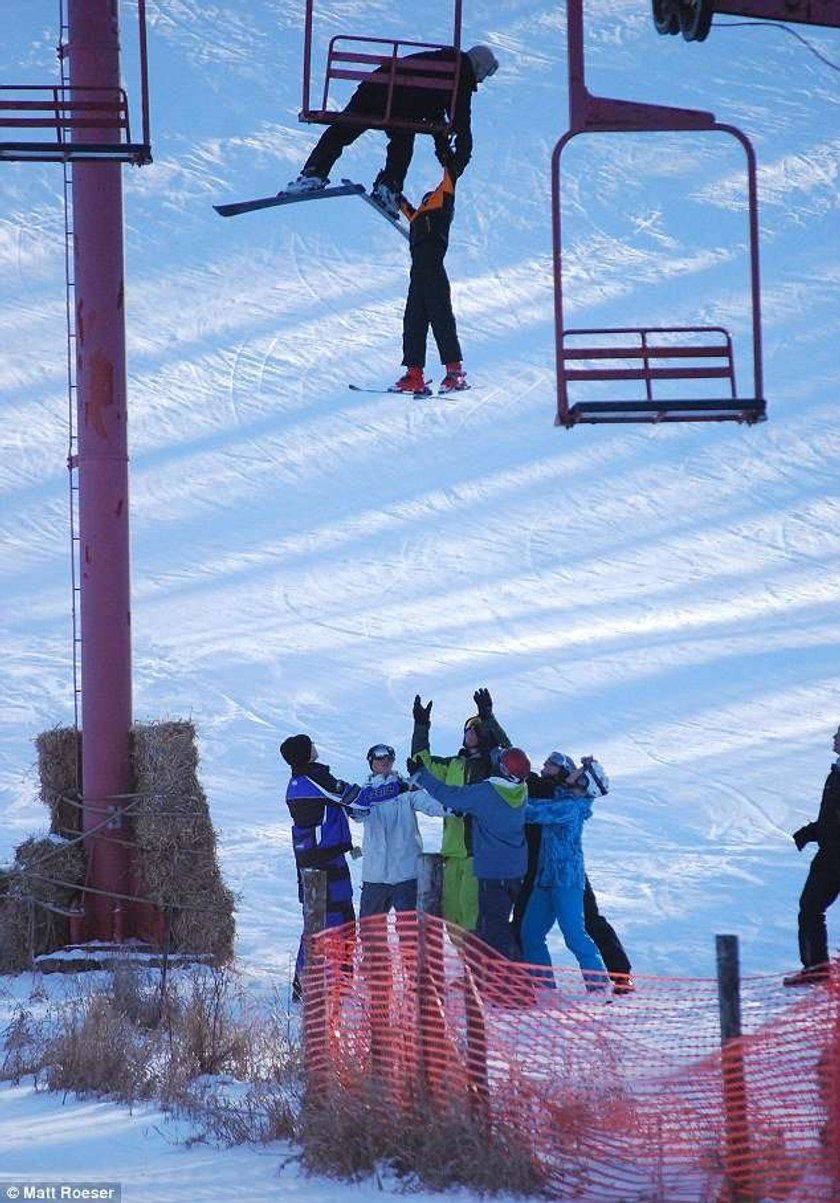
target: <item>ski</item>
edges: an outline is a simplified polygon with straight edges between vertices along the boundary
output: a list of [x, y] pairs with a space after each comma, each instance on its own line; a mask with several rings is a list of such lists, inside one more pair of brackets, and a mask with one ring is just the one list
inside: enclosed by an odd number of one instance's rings
[[270, 207], [346, 195], [365, 194], [364, 186], [343, 180], [341, 185], [325, 188], [311, 192], [298, 194], [280, 191], [275, 195], [242, 202], [217, 205], [212, 206], [218, 214], [224, 217], [229, 217]]
[[212, 206], [221, 217], [230, 217], [267, 208], [308, 201], [348, 195], [358, 196], [366, 202], [408, 241], [409, 235], [399, 216], [393, 217], [384, 210], [367, 192], [364, 185], [344, 179], [340, 185], [330, 186], [310, 192], [301, 193], [279, 192], [275, 195], [246, 201]]
[[353, 391], [361, 393], [380, 395], [399, 395], [416, 398], [426, 398], [435, 395], [431, 389], [427, 389], [423, 391], [407, 392], [392, 386], [384, 388], [370, 387], [359, 386], [350, 382], [347, 387]]
[[353, 182], [346, 179], [342, 181], [342, 185], [352, 188], [358, 196], [371, 206], [374, 210], [390, 224], [407, 240], [409, 240], [409, 233], [399, 215], [395, 217], [387, 213], [368, 193], [362, 185], [353, 184]]
[[382, 388], [360, 386], [349, 382], [348, 389], [357, 392], [380, 395], [402, 395], [423, 398], [435, 396], [441, 397], [457, 395], [459, 393], [467, 391], [474, 387], [468, 384], [464, 388], [456, 390], [436, 391], [429, 388], [421, 392], [406, 392], [393, 386]]

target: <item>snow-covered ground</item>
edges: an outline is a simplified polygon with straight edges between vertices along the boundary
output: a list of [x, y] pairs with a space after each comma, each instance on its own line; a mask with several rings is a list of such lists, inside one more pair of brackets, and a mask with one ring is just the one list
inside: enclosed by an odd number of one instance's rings
[[[840, 713], [838, 435], [838, 31], [804, 30], [835, 70], [782, 30], [719, 21], [702, 47], [655, 35], [645, 0], [593, 0], [587, 7], [587, 67], [593, 92], [708, 109], [749, 133], [759, 154], [767, 423], [750, 429], [729, 425], [555, 429], [550, 189], [550, 150], [567, 125], [563, 7], [526, 0], [465, 5], [464, 43], [491, 42], [502, 67], [474, 98], [475, 157], [461, 183], [448, 263], [472, 393], [422, 402], [350, 393], [346, 383], [388, 384], [399, 371], [406, 244], [352, 197], [221, 221], [211, 203], [270, 193], [295, 176], [319, 129], [297, 124], [304, 5], [285, 0], [200, 5], [192, 0], [149, 2], [154, 165], [125, 170], [136, 718], [192, 717], [227, 883], [238, 892], [238, 966], [255, 992], [284, 987], [300, 929], [279, 740], [307, 730], [336, 773], [358, 779], [368, 745], [383, 739], [407, 753], [413, 694], [434, 698], [432, 750], [455, 751], [477, 685], [491, 688], [502, 725], [538, 760], [550, 749], [599, 755], [614, 783], [587, 832], [588, 869], [603, 908], [623, 935], [638, 974], [713, 975], [715, 932], [739, 933], [744, 972], [780, 972], [797, 964], [795, 915], [808, 857], [797, 854], [788, 833], [815, 813]], [[0, 653], [0, 850], [4, 862], [27, 833], [44, 827], [30, 743], [39, 730], [72, 720], [61, 167], [3, 163], [0, 172], [0, 531], [2, 535]], [[741, 385], [750, 384], [741, 152], [710, 136], [595, 135], [569, 149], [565, 221], [569, 318], [579, 325], [725, 323], [735, 339]], [[253, 1197], [275, 1188], [281, 1150], [219, 1152], [177, 1144], [178, 1129], [154, 1110], [45, 1097], [24, 1086], [0, 1091], [0, 1169], [6, 1178], [64, 1173], [125, 1182], [124, 1200]], [[54, 80], [55, 10], [6, 0], [2, 83]], [[451, 10], [435, 0], [418, 15], [378, 0], [330, 6], [322, 31], [448, 40]], [[368, 133], [342, 158], [341, 173], [369, 183], [381, 163], [382, 136]], [[301, 1179], [293, 1162], [281, 1172], [282, 1188], [308, 1201], [375, 1192]], [[420, 139], [406, 190], [417, 196], [439, 178], [429, 144]], [[126, 5], [122, 36], [131, 68], [134, 11]], [[6, 983], [6, 1011], [33, 983]]]

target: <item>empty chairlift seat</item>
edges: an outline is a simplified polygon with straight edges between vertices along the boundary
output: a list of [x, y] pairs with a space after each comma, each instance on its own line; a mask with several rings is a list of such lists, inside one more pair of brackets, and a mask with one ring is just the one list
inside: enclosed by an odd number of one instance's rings
[[132, 144], [126, 94], [122, 88], [67, 88], [56, 86], [33, 87], [12, 85], [0, 87], [0, 159], [37, 161], [109, 159], [135, 160], [146, 157], [148, 146]]
[[721, 326], [676, 326], [567, 329], [558, 332], [558, 412], [556, 424], [570, 427], [580, 423], [600, 423], [714, 421], [734, 420], [753, 424], [764, 417], [764, 403], [757, 399], [738, 399], [731, 336]]

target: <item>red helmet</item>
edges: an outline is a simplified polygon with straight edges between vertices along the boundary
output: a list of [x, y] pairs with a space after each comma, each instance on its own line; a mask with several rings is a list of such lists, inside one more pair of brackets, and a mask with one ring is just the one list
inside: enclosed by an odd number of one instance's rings
[[531, 764], [529, 758], [522, 749], [515, 747], [504, 749], [499, 757], [499, 770], [502, 775], [512, 781], [523, 782], [531, 771]]

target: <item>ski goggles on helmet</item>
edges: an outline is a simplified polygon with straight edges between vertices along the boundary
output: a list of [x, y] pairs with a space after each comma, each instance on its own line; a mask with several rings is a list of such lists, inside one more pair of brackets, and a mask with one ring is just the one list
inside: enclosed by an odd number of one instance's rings
[[368, 763], [375, 759], [389, 759], [393, 761], [395, 758], [395, 751], [393, 747], [383, 744], [375, 744], [368, 750], [367, 757]]
[[555, 750], [546, 757], [546, 763], [550, 763], [558, 767], [562, 772], [566, 778], [577, 769], [577, 766], [571, 757]]
[[473, 729], [480, 733], [482, 725], [480, 717], [476, 715], [469, 718], [464, 725], [464, 733], [468, 730]]

